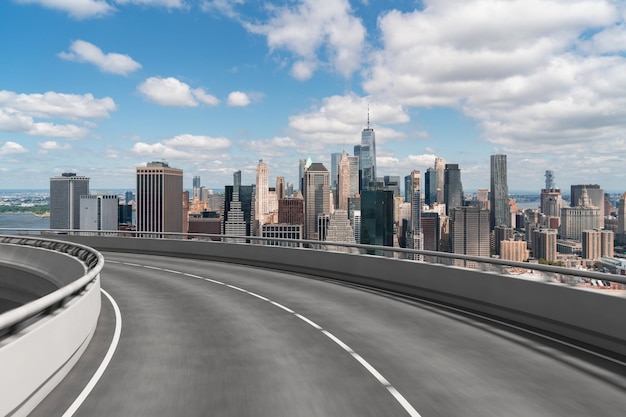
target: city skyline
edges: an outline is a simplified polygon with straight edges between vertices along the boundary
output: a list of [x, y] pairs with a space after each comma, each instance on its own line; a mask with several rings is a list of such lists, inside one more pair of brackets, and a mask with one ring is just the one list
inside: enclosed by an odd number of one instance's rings
[[332, 152], [352, 152], [368, 124], [368, 108], [377, 143], [377, 176], [406, 175], [413, 170], [426, 171], [438, 156], [462, 169], [464, 189], [489, 188], [489, 154], [507, 154], [509, 191], [534, 191], [543, 188], [545, 170], [554, 170], [561, 190], [572, 184], [600, 184], [607, 192], [624, 192], [626, 141], [625, 54], [626, 4], [608, 1], [514, 1], [499, 3], [488, 1], [441, 2], [436, 0], [380, 2], [336, 0], [300, 0], [263, 7], [260, 3], [186, 0], [154, 1], [89, 0], [70, 2], [8, 0], [0, 3], [0, 37], [4, 42], [0, 89], [0, 189], [46, 189], [48, 178], [68, 171], [91, 177], [93, 189], [132, 189], [135, 166], [163, 159], [184, 170], [186, 188], [198, 174], [207, 188], [220, 189], [231, 181], [233, 172], [241, 169], [244, 183], [252, 183], [259, 158], [271, 165], [273, 174], [297, 185], [298, 160], [310, 158], [329, 167]]

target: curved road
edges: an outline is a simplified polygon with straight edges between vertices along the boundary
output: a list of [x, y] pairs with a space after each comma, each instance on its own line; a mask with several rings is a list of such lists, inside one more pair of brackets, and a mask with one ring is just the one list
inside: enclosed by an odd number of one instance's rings
[[[600, 359], [514, 329], [416, 301], [293, 274], [206, 261], [105, 252], [107, 262], [102, 274], [102, 288], [111, 295], [121, 310], [121, 337], [113, 358], [98, 382], [74, 416], [447, 416], [624, 416], [626, 405], [626, 365]], [[103, 309], [95, 338], [80, 362], [57, 389], [33, 412], [33, 416], [62, 416], [91, 378], [110, 345], [116, 323], [111, 303], [103, 296]]]

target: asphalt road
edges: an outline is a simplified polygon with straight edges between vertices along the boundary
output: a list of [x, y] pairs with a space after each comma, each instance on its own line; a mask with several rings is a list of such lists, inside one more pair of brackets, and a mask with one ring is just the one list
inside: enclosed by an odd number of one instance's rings
[[[113, 359], [96, 385], [74, 416], [377, 416], [525, 416], [626, 416], [626, 366], [594, 357], [501, 325], [416, 301], [305, 276], [227, 264], [184, 259], [105, 252], [107, 262], [102, 274], [102, 287], [116, 300], [122, 315], [121, 337]], [[31, 414], [35, 416], [62, 416], [87, 383], [109, 348], [116, 323], [111, 303], [103, 297], [103, 309], [95, 338], [79, 363], [58, 388]]]

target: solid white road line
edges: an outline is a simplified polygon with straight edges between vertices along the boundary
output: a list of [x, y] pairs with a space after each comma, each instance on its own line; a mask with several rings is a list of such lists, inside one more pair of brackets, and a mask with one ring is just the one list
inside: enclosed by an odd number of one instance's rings
[[88, 383], [76, 399], [62, 416], [65, 417], [72, 417], [86, 399], [101, 378], [109, 364], [114, 354], [119, 343], [122, 325], [122, 320], [120, 310], [117, 304], [110, 294], [103, 289], [100, 290], [109, 300], [114, 310], [116, 322], [114, 333], [110, 346], [102, 362]]

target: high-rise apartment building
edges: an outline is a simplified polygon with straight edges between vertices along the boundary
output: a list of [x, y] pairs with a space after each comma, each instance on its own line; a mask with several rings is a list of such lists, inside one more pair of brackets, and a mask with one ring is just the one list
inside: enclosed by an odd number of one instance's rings
[[[486, 257], [490, 257], [489, 211], [473, 207], [466, 206], [462, 207], [457, 206], [450, 209], [451, 235], [452, 253], [469, 255]], [[460, 266], [475, 267], [478, 265], [474, 262], [455, 261], [455, 264]]]
[[491, 176], [490, 208], [490, 229], [493, 230], [495, 226], [511, 226], [511, 221], [507, 177], [507, 156], [503, 154], [497, 154], [490, 157]]
[[529, 252], [525, 241], [509, 239], [501, 242], [501, 250], [500, 257], [501, 259], [519, 262], [523, 262], [527, 261], [529, 256]]
[[280, 200], [279, 199], [278, 218], [278, 223], [283, 224], [296, 224], [303, 225], [305, 224], [304, 215], [304, 200], [301, 198], [285, 198]]
[[617, 234], [626, 234], [626, 193], [623, 193], [619, 201], [618, 212], [618, 219]]
[[80, 218], [80, 230], [118, 230], [119, 220], [119, 199], [117, 195], [84, 195], [80, 197], [80, 205], [81, 209]]
[[494, 253], [497, 255], [501, 255], [501, 243], [504, 241], [509, 240], [514, 238], [514, 229], [503, 225], [499, 225], [494, 228]]
[[183, 232], [183, 209], [181, 200], [183, 191], [183, 171], [169, 166], [166, 162], [149, 162], [146, 167], [136, 167], [137, 208], [137, 231], [156, 232]]
[[330, 196], [329, 173], [323, 164], [319, 163], [313, 163], [305, 170], [304, 179], [305, 223], [305, 239], [310, 240], [318, 240], [318, 218], [320, 214], [330, 214]]
[[461, 179], [461, 172], [457, 164], [446, 164], [444, 171], [444, 202], [446, 205], [446, 213], [449, 217], [451, 209], [463, 206], [464, 197], [463, 196], [463, 189]]
[[337, 191], [337, 202], [336, 207], [340, 210], [345, 210], [347, 214], [348, 206], [348, 200], [350, 197], [351, 186], [350, 179], [351, 181], [350, 170], [350, 163], [348, 156], [346, 152], [342, 152], [341, 156], [338, 162], [338, 180], [336, 189]]
[[260, 159], [257, 166], [256, 173], [256, 183], [255, 206], [255, 219], [259, 224], [259, 226], [265, 223], [266, 216], [269, 212], [269, 170], [267, 165]]
[[78, 176], [74, 173], [63, 173], [62, 176], [50, 177], [50, 229], [80, 229], [80, 197], [85, 196], [89, 194], [89, 177]]
[[444, 159], [440, 157], [435, 158], [434, 168], [436, 172], [436, 178], [437, 178], [436, 182], [437, 194], [436, 201], [440, 203], [444, 203], [445, 197], [445, 181], [444, 176], [445, 166]]
[[601, 230], [601, 256], [610, 258], [614, 257], [614, 249], [615, 235], [613, 231], [607, 230]]
[[600, 230], [582, 230], [582, 255], [583, 259], [598, 260], [601, 256], [601, 234]]
[[[411, 202], [410, 200], [411, 212], [407, 240], [407, 247], [412, 249], [423, 250], [423, 235], [420, 222], [421, 220], [422, 205], [421, 198], [421, 178], [419, 170], [413, 170], [410, 175], [411, 177]], [[423, 260], [423, 258], [420, 254], [415, 260]]]

